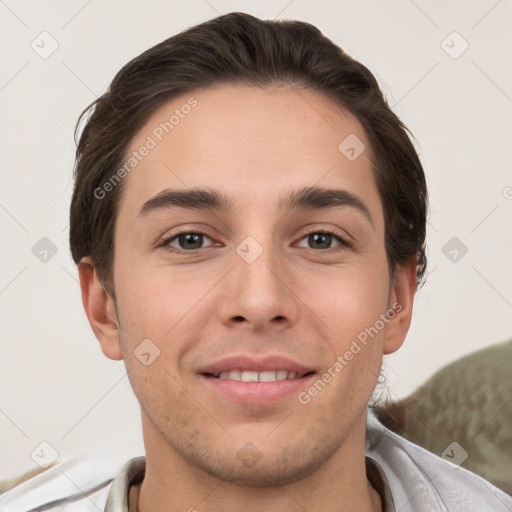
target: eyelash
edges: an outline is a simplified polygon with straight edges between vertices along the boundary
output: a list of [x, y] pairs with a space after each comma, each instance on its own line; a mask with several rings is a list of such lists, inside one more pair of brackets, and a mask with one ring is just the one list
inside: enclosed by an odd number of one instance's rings
[[[208, 248], [206, 247], [196, 249], [182, 250], [172, 247], [168, 244], [182, 235], [191, 234], [201, 235], [211, 239], [209, 235], [200, 230], [183, 230], [183, 231], [176, 233], [162, 240], [161, 244], [159, 246], [165, 248], [171, 252], [177, 254], [191, 254]], [[345, 250], [352, 247], [352, 243], [339, 235], [336, 231], [328, 229], [322, 230], [314, 230], [303, 235], [299, 240], [301, 240], [313, 234], [320, 234], [331, 235], [339, 242], [339, 246], [334, 247], [327, 249], [319, 249], [321, 250], [310, 249], [314, 251], [327, 252], [341, 250]]]

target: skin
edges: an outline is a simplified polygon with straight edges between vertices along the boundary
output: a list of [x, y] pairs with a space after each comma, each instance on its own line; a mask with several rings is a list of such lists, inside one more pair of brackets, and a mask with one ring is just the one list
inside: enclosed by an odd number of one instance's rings
[[[124, 361], [134, 391], [140, 403], [147, 462], [146, 475], [140, 489], [132, 492], [131, 509], [138, 500], [138, 512], [178, 510], [241, 511], [250, 503], [252, 511], [296, 511], [381, 510], [381, 499], [366, 477], [364, 451], [367, 405], [374, 390], [384, 354], [395, 352], [402, 345], [410, 324], [415, 285], [416, 259], [399, 269], [391, 282], [384, 244], [384, 213], [371, 168], [370, 144], [358, 119], [317, 92], [284, 86], [263, 88], [224, 85], [175, 98], [158, 109], [134, 138], [127, 153], [139, 148], [154, 129], [192, 96], [199, 104], [125, 177], [116, 224], [113, 276], [116, 302], [103, 290], [89, 258], [78, 264], [85, 312], [107, 358]], [[295, 393], [275, 403], [246, 404], [226, 397], [206, 386], [197, 372], [203, 366], [233, 354], [280, 354], [314, 369], [320, 377], [365, 329], [370, 327], [397, 301], [402, 310], [306, 405], [299, 402]], [[184, 190], [205, 185], [227, 195], [236, 203], [232, 212], [175, 208], [138, 215], [143, 204], [166, 188]], [[355, 208], [343, 205], [324, 209], [283, 210], [278, 207], [279, 198], [293, 190], [311, 186], [342, 189], [357, 195], [370, 212], [371, 220]], [[365, 143], [367, 149], [354, 161], [349, 161], [337, 147], [351, 133]], [[148, 337], [160, 349], [160, 356], [146, 367], [133, 354], [138, 345]], [[247, 263], [235, 250], [248, 235], [255, 239], [264, 251], [253, 263]], [[207, 234], [193, 250], [175, 238], [166, 246], [158, 246], [179, 229], [189, 233], [202, 231]], [[332, 236], [318, 249], [307, 236], [331, 228], [353, 245], [347, 248]], [[250, 441], [261, 457], [251, 467], [244, 465], [236, 453]]]

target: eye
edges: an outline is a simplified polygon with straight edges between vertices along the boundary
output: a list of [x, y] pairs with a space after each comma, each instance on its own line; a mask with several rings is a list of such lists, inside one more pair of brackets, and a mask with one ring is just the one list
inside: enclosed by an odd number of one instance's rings
[[[163, 241], [162, 245], [167, 247], [171, 247], [179, 252], [182, 250], [181, 252], [186, 252], [204, 248], [202, 244], [205, 238], [211, 241], [210, 237], [208, 237], [205, 233], [199, 232], [184, 232], [180, 233], [177, 233]], [[177, 246], [174, 244], [178, 244]]]
[[[212, 242], [212, 239], [204, 233], [199, 231], [186, 231], [174, 234], [162, 241], [161, 246], [165, 247], [174, 252], [181, 253], [192, 252], [209, 247], [203, 245], [204, 240], [206, 239]], [[306, 240], [307, 248], [316, 249], [325, 249], [342, 250], [351, 247], [351, 243], [334, 231], [325, 230], [321, 231], [315, 231], [303, 236], [300, 240]], [[209, 245], [217, 246], [221, 244], [213, 243]], [[304, 247], [304, 244], [299, 246]]]
[[[306, 243], [312, 245], [307, 248], [318, 249], [344, 249], [352, 245], [344, 238], [339, 235], [335, 232], [327, 230], [323, 231], [318, 231], [312, 232], [308, 234], [301, 239], [302, 240], [306, 239]], [[331, 247], [331, 242], [337, 242], [337, 246]]]

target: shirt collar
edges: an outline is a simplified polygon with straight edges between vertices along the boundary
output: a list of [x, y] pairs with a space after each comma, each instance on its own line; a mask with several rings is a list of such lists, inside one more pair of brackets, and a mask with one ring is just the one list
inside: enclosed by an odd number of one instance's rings
[[146, 460], [145, 456], [141, 456], [130, 459], [121, 469], [113, 481], [110, 489], [105, 508], [105, 512], [129, 512], [128, 501], [130, 486], [140, 484], [145, 477]]
[[[113, 481], [110, 489], [105, 508], [105, 512], [129, 512], [129, 505], [128, 501], [130, 492], [130, 487], [138, 484], [142, 482], [145, 476], [146, 460], [145, 456], [140, 456], [131, 459], [123, 466]], [[392, 496], [385, 473], [378, 463], [373, 458], [366, 456], [367, 470], [371, 473], [372, 485], [379, 483], [376, 479], [380, 480], [381, 485], [379, 490], [383, 501], [383, 509], [387, 512], [394, 512], [394, 508]], [[366, 449], [369, 450], [379, 441], [383, 433], [379, 423], [369, 410], [368, 410]], [[384, 490], [384, 496], [381, 495]]]

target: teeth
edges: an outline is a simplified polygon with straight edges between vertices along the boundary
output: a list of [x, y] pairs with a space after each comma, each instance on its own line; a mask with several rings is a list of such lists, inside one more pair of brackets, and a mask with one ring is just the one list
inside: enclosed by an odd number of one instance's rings
[[218, 378], [235, 380], [245, 382], [271, 382], [290, 379], [294, 379], [297, 377], [297, 373], [293, 371], [289, 372], [287, 370], [269, 371], [255, 372], [257, 371], [246, 371], [235, 370], [228, 372], [223, 372], [218, 375]]
[[276, 373], [276, 371], [264, 371], [259, 373], [259, 382], [272, 382], [277, 380]]
[[[243, 382], [257, 382], [259, 381], [258, 376], [258, 372], [250, 371], [243, 371], [241, 374], [240, 380]], [[228, 376], [229, 378], [229, 373]]]

